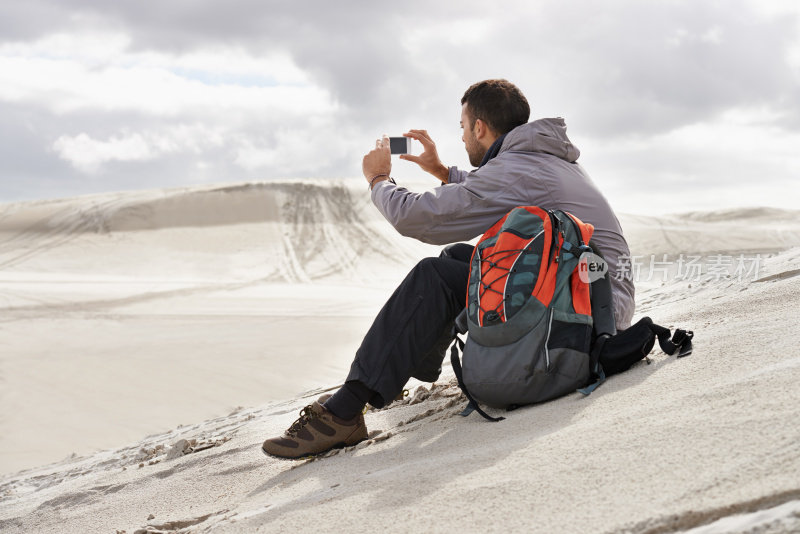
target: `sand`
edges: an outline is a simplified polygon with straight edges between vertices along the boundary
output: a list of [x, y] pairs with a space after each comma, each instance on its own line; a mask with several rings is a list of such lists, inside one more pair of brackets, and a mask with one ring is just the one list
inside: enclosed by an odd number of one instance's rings
[[285, 430], [303, 406], [342, 381], [363, 333], [390, 292], [416, 260], [439, 250], [398, 236], [372, 207], [362, 184], [319, 180], [120, 193], [0, 206], [0, 405], [0, 532], [269, 532], [298, 531], [373, 532], [377, 530], [584, 532], [787, 532], [800, 529], [800, 427], [797, 416], [800, 359], [793, 336], [800, 293], [800, 212], [757, 208], [663, 216], [621, 216], [638, 271], [637, 318], [648, 314], [661, 324], [695, 330], [695, 354], [679, 360], [654, 350], [651, 360], [609, 380], [587, 399], [577, 394], [515, 411], [499, 424], [458, 415], [465, 404], [447, 367], [437, 385], [409, 383], [410, 398], [365, 415], [372, 439], [351, 449], [297, 462], [266, 458], [259, 443]]

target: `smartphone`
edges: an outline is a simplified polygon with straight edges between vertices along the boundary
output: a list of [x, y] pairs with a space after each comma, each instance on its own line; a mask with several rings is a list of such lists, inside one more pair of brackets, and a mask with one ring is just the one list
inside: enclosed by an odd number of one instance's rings
[[406, 154], [410, 153], [411, 149], [411, 138], [405, 137], [389, 137], [390, 143], [390, 150], [391, 154]]

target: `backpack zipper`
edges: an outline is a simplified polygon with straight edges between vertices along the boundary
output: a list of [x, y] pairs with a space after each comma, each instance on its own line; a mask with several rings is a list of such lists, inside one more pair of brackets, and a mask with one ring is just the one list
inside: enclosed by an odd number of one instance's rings
[[558, 236], [561, 230], [561, 225], [559, 220], [554, 211], [548, 209], [547, 211], [551, 224], [551, 236], [552, 240], [551, 247], [548, 259], [548, 265], [554, 261], [558, 262], [557, 254], [559, 250]]
[[550, 363], [549, 348], [548, 348], [553, 318], [553, 309], [549, 308], [548, 328], [544, 346], [545, 350], [546, 364], [546, 371], [549, 372], [550, 370]]

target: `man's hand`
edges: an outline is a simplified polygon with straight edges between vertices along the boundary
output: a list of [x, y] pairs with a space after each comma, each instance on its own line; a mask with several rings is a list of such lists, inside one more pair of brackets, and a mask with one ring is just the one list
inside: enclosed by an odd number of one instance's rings
[[449, 175], [449, 169], [440, 161], [435, 144], [426, 130], [415, 130], [413, 129], [403, 135], [419, 141], [423, 145], [424, 151], [418, 156], [408, 154], [400, 155], [400, 159], [408, 160], [417, 164], [425, 171], [431, 174], [444, 183], [448, 183]]
[[364, 156], [362, 163], [362, 171], [368, 183], [376, 176], [383, 175], [376, 179], [371, 185], [380, 181], [387, 180], [391, 172], [391, 161], [390, 146], [388, 136], [384, 136], [376, 141], [376, 147]]

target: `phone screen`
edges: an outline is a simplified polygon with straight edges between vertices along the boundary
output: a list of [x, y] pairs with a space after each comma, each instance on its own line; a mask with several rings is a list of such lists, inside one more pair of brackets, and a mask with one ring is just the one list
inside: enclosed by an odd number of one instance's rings
[[390, 137], [390, 150], [391, 154], [408, 154], [408, 148], [410, 143], [410, 139], [405, 137]]

